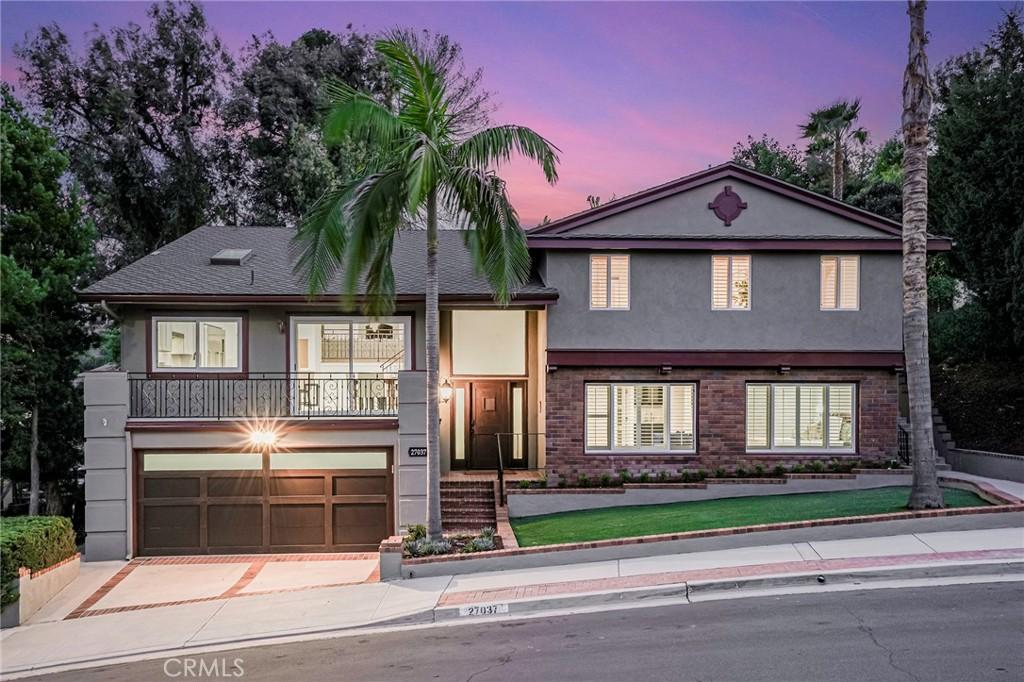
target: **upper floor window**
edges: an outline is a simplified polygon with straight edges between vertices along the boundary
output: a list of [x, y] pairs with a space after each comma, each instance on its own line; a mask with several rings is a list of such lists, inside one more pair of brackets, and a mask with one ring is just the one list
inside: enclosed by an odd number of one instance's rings
[[694, 452], [696, 447], [696, 383], [655, 384], [645, 383], [596, 383], [586, 385], [586, 414], [585, 437], [587, 451], [667, 451]]
[[590, 309], [629, 310], [629, 287], [630, 265], [628, 255], [590, 255]]
[[712, 310], [750, 310], [750, 279], [751, 259], [750, 255], [713, 255], [712, 260]]
[[154, 371], [170, 371], [184, 369], [208, 371], [240, 370], [242, 353], [241, 342], [241, 318], [225, 318], [155, 317], [153, 321], [154, 331]]
[[820, 267], [820, 306], [822, 310], [857, 310], [859, 306], [859, 256], [822, 256]]

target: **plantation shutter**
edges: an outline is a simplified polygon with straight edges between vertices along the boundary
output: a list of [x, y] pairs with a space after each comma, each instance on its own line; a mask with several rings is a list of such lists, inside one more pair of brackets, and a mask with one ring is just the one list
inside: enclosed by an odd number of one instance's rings
[[612, 255], [610, 259], [610, 296], [609, 307], [615, 309], [627, 309], [629, 305], [629, 255]]
[[825, 386], [806, 385], [798, 387], [800, 408], [799, 421], [799, 439], [798, 446], [803, 447], [824, 447], [825, 415]]
[[712, 307], [715, 309], [727, 309], [729, 306], [729, 256], [712, 256]]
[[637, 391], [634, 385], [616, 385], [615, 390], [615, 398], [614, 409], [615, 415], [614, 446], [631, 448], [636, 446]]
[[608, 256], [600, 255], [592, 255], [590, 260], [591, 300], [591, 308], [607, 308], [609, 304], [608, 285]]
[[730, 296], [731, 308], [736, 309], [748, 309], [750, 306], [750, 256], [731, 256], [731, 283]]
[[609, 385], [601, 385], [587, 384], [586, 402], [587, 418], [586, 432], [587, 448], [592, 449], [607, 449], [610, 444], [610, 416], [611, 398]]
[[829, 447], [853, 447], [853, 420], [854, 398], [854, 386], [849, 384], [829, 385], [828, 392], [829, 420]]
[[694, 404], [695, 400], [695, 385], [672, 385], [670, 391], [670, 449], [691, 450], [695, 448], [695, 430], [694, 426], [695, 418]]
[[797, 443], [797, 387], [793, 385], [775, 385], [773, 393], [773, 438], [775, 447], [795, 447]]
[[747, 413], [746, 417], [747, 447], [752, 448], [770, 448], [769, 433], [770, 386], [766, 384], [747, 384]]
[[859, 258], [855, 256], [845, 256], [840, 258], [839, 275], [840, 286], [839, 291], [839, 308], [849, 310], [857, 309], [859, 305], [858, 295], [859, 283]]
[[822, 310], [835, 309], [836, 303], [838, 276], [838, 259], [833, 256], [823, 256], [821, 259], [820, 274], [820, 306]]
[[639, 385], [639, 448], [655, 448], [665, 446], [665, 387], [661, 385]]

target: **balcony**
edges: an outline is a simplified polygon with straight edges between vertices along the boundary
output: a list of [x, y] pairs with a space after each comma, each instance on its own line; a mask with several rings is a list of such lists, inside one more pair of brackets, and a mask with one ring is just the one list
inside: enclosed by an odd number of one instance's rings
[[362, 417], [395, 417], [398, 412], [398, 382], [396, 374], [266, 373], [251, 373], [245, 376], [204, 373], [159, 375], [131, 372], [128, 376], [129, 390], [129, 417], [141, 419], [216, 419]]

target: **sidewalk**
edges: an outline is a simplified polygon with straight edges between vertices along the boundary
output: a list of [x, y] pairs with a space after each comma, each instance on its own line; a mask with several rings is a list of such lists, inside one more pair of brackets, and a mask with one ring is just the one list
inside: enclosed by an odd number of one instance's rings
[[593, 598], [597, 604], [644, 598], [643, 591], [686, 599], [694, 588], [720, 584], [735, 588], [737, 580], [870, 571], [896, 572], [911, 569], [946, 569], [984, 575], [1007, 575], [1024, 566], [1024, 529], [1019, 526], [780, 544], [522, 570], [414, 579], [388, 583], [369, 583], [189, 604], [36, 623], [2, 632], [2, 672], [7, 675], [62, 666], [106, 663], [129, 656], [180, 655], [180, 650], [298, 636], [310, 637], [358, 627], [428, 623], [449, 619], [546, 608], [561, 608]]

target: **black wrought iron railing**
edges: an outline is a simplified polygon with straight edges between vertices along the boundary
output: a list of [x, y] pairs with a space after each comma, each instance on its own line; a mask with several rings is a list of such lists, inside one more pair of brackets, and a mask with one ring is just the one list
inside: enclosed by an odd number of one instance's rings
[[910, 465], [911, 461], [910, 432], [903, 424], [898, 424], [898, 460], [904, 465]]
[[140, 374], [129, 374], [129, 416], [135, 418], [204, 418], [208, 419], [354, 417], [396, 416], [398, 411], [398, 383], [396, 374], [266, 373], [251, 373], [241, 377], [206, 373]]

